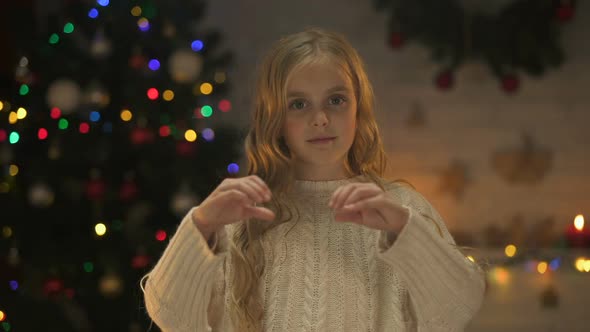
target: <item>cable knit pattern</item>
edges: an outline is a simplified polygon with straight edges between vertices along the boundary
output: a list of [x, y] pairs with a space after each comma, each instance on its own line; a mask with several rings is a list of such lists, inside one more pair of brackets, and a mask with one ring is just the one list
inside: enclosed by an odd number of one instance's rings
[[[335, 223], [327, 203], [335, 189], [352, 181], [363, 181], [362, 176], [348, 179], [329, 181], [296, 181], [290, 205], [299, 210], [299, 219], [289, 221], [275, 227], [265, 234], [262, 240], [266, 265], [259, 290], [264, 308], [263, 331], [430, 331], [462, 331], [479, 308], [483, 299], [484, 279], [482, 271], [459, 251], [440, 216], [424, 197], [409, 187], [401, 184], [388, 184], [385, 191], [399, 204], [409, 208], [410, 216], [408, 222], [397, 236], [351, 223]], [[163, 254], [142, 285], [148, 314], [163, 331], [233, 331], [226, 309], [230, 302], [231, 261], [227, 248], [234, 227], [230, 225], [218, 233], [212, 250], [190, 219], [190, 212], [182, 221]]]

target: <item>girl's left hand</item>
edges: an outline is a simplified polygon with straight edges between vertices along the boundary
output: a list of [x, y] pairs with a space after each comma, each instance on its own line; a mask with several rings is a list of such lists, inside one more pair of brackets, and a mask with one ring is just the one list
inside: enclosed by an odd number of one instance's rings
[[408, 221], [409, 215], [409, 209], [398, 204], [385, 192], [374, 183], [351, 183], [339, 187], [332, 195], [329, 205], [335, 212], [335, 221], [340, 222], [351, 222], [363, 225], [370, 228], [380, 230], [393, 232], [397, 235]]

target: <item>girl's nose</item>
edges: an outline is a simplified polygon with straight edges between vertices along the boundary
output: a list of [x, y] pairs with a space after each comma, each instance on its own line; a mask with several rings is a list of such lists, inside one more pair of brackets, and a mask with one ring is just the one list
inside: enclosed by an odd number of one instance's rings
[[313, 118], [313, 123], [312, 121], [313, 126], [320, 127], [326, 127], [329, 121], [325, 111], [323, 110], [318, 110], [320, 111], [314, 113]]

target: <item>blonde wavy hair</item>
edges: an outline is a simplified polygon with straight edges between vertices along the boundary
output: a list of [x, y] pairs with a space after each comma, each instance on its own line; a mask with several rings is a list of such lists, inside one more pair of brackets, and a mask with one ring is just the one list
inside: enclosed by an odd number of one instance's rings
[[254, 93], [254, 107], [251, 127], [245, 141], [245, 150], [248, 162], [248, 174], [258, 176], [265, 181], [273, 193], [273, 200], [265, 205], [277, 213], [275, 221], [270, 223], [253, 219], [238, 222], [230, 240], [231, 281], [230, 286], [231, 297], [229, 313], [235, 328], [240, 331], [260, 331], [263, 312], [258, 293], [259, 280], [264, 271], [264, 256], [261, 240], [265, 232], [279, 224], [291, 220], [294, 215], [287, 205], [286, 195], [295, 179], [292, 167], [292, 155], [281, 136], [287, 106], [286, 85], [290, 74], [299, 68], [314, 61], [327, 58], [340, 66], [352, 81], [357, 103], [357, 129], [354, 140], [345, 161], [345, 167], [350, 176], [361, 175], [384, 188], [382, 177], [385, 171], [387, 161], [377, 124], [374, 117], [374, 94], [366, 73], [364, 64], [357, 52], [342, 35], [316, 28], [309, 28], [303, 31], [283, 37], [274, 44], [260, 65]]

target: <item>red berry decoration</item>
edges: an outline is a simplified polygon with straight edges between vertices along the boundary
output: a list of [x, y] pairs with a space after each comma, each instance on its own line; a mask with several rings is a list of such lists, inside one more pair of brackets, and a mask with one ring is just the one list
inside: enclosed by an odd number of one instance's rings
[[391, 34], [389, 42], [391, 47], [395, 49], [398, 49], [402, 47], [405, 42], [405, 39], [402, 34], [398, 33], [399, 32], [395, 32]]
[[520, 84], [519, 80], [516, 76], [512, 75], [508, 75], [503, 77], [501, 82], [502, 84], [502, 89], [508, 93], [513, 93], [518, 90]]
[[52, 278], [48, 278], [44, 283], [43, 288], [43, 293], [48, 297], [52, 297], [57, 295], [63, 291], [64, 287], [63, 281], [60, 279], [53, 277]]
[[453, 73], [450, 71], [446, 71], [442, 72], [436, 76], [435, 82], [438, 88], [442, 90], [446, 90], [450, 89], [453, 85], [454, 81]]
[[188, 157], [189, 157], [194, 154], [196, 150], [196, 146], [195, 143], [190, 142], [183, 140], [177, 143], [176, 147], [176, 151], [179, 156]]
[[133, 129], [133, 130], [130, 135], [131, 142], [135, 145], [139, 145], [149, 143], [153, 141], [154, 139], [154, 133], [152, 133], [149, 129], [145, 128], [139, 128], [140, 127]]
[[569, 2], [562, 2], [557, 8], [555, 13], [556, 17], [556, 18], [559, 22], [564, 23], [568, 22], [572, 19], [574, 14], [574, 10], [573, 5]]
[[133, 199], [137, 196], [138, 191], [137, 186], [134, 181], [125, 181], [121, 186], [119, 193], [119, 196], [122, 201], [129, 201]]
[[86, 189], [86, 193], [89, 199], [94, 200], [101, 200], [104, 196], [106, 190], [106, 186], [104, 182], [100, 179], [92, 179], [87, 182]]

